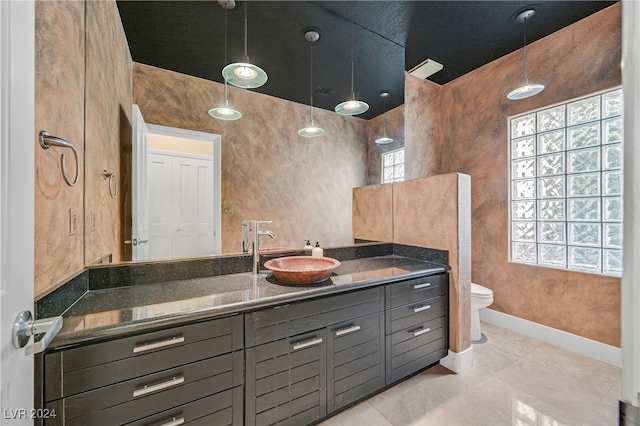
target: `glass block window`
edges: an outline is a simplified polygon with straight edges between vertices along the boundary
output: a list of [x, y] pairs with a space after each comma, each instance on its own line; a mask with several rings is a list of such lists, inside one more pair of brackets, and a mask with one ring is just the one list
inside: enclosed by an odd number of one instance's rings
[[622, 90], [618, 89], [515, 117], [509, 119], [510, 135], [510, 215], [511, 261], [617, 276], [622, 273], [622, 199], [623, 103]]
[[387, 183], [403, 181], [405, 176], [404, 169], [405, 162], [404, 158], [404, 148], [402, 148], [397, 150], [386, 152], [382, 154], [382, 183]]

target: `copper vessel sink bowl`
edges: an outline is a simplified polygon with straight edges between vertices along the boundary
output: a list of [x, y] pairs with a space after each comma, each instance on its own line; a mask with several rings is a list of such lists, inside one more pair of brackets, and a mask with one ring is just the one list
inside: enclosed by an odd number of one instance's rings
[[322, 282], [328, 279], [335, 268], [340, 267], [340, 262], [335, 259], [327, 257], [299, 256], [289, 256], [287, 257], [276, 258], [265, 262], [264, 267], [271, 270], [276, 279], [284, 283], [302, 285], [314, 284]]

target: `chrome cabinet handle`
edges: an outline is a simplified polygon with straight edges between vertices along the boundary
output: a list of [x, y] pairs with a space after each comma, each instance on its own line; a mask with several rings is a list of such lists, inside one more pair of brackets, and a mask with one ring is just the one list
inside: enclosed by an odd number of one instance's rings
[[420, 306], [419, 306], [411, 308], [412, 309], [414, 313], [416, 313], [428, 310], [432, 307], [429, 305], [422, 305]]
[[424, 283], [420, 284], [416, 284], [413, 286], [414, 290], [416, 290], [429, 287], [431, 286], [431, 283]]
[[315, 337], [307, 341], [298, 342], [293, 344], [293, 350], [295, 351], [303, 349], [310, 347], [315, 346], [323, 342], [323, 340], [324, 339]]
[[429, 328], [420, 327], [420, 328], [414, 330], [408, 331], [413, 334], [414, 337], [416, 337], [429, 332], [432, 330]]
[[151, 393], [156, 392], [163, 390], [182, 384], [185, 380], [183, 376], [174, 377], [168, 381], [152, 385], [146, 385], [139, 389], [133, 390], [133, 396], [134, 398], [146, 395]]
[[362, 328], [358, 325], [353, 325], [341, 329], [335, 330], [335, 336], [338, 337], [352, 333], [360, 330]]
[[174, 417], [172, 420], [166, 423], [159, 424], [158, 426], [177, 426], [181, 425], [185, 423], [185, 421], [184, 417], [176, 418]]
[[137, 345], [133, 348], [133, 353], [138, 353], [147, 351], [168, 346], [179, 344], [184, 342], [185, 340], [184, 336], [175, 336], [170, 339], [151, 343], [145, 343]]

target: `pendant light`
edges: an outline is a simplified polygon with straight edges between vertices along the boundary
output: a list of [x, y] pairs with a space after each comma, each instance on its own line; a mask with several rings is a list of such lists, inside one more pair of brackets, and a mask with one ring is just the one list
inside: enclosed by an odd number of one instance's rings
[[335, 112], [342, 115], [357, 115], [361, 114], [365, 112], [369, 109], [369, 105], [363, 101], [356, 100], [354, 90], [354, 34], [353, 28], [354, 26], [353, 20], [352, 18], [351, 27], [351, 99], [347, 101], [343, 102], [339, 104], [335, 107]]
[[389, 95], [389, 92], [383, 90], [379, 95], [383, 100], [383, 135], [375, 139], [375, 143], [378, 145], [384, 145], [389, 144], [393, 142], [393, 138], [387, 136], [386, 131], [386, 99]]
[[244, 1], [244, 55], [246, 59], [246, 62], [231, 63], [223, 68], [222, 73], [223, 77], [232, 85], [237, 87], [250, 89], [260, 87], [266, 83], [268, 77], [265, 71], [259, 67], [250, 63], [248, 53], [247, 44], [248, 34], [247, 11], [248, 1]]
[[314, 123], [313, 114], [313, 44], [320, 39], [320, 33], [315, 29], [309, 28], [304, 30], [303, 31], [303, 35], [306, 41], [310, 42], [310, 124], [307, 126], [298, 130], [298, 134], [303, 137], [311, 138], [320, 136], [324, 134], [324, 130]]
[[[229, 106], [227, 90], [227, 82], [225, 79], [224, 86], [224, 105], [222, 106], [213, 108], [208, 111], [209, 115], [217, 119], [229, 121], [239, 120], [243, 114]], [[231, 0], [228, 0], [223, 3], [219, 2], [225, 9], [225, 23], [224, 32], [225, 36], [224, 40], [225, 48], [225, 55], [224, 59], [226, 65], [227, 59], [227, 10], [234, 7], [235, 3]]]
[[526, 66], [526, 22], [532, 18], [536, 13], [535, 9], [527, 9], [518, 14], [515, 19], [518, 23], [522, 23], [524, 28], [524, 43], [523, 54], [524, 76], [524, 84], [509, 92], [507, 96], [508, 100], [519, 100], [531, 97], [543, 91], [545, 87], [543, 84], [533, 83], [529, 83]]

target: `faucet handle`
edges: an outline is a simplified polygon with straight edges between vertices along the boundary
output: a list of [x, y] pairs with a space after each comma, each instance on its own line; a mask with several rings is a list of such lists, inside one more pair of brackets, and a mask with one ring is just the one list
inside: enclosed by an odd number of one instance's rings
[[262, 224], [273, 223], [273, 221], [271, 220], [256, 220], [255, 223], [258, 224]]

